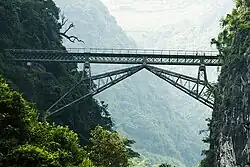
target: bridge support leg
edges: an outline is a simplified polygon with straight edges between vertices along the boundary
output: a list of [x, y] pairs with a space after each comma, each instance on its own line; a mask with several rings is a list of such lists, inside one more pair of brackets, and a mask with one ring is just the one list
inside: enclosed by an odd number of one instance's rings
[[90, 90], [90, 92], [93, 88], [93, 82], [91, 78], [91, 69], [90, 64], [88, 58], [86, 58], [86, 62], [84, 64], [82, 74], [81, 80], [84, 80], [85, 82], [86, 87], [87, 85], [88, 90]]
[[[208, 83], [207, 79], [206, 70], [204, 65], [200, 65], [198, 73], [198, 78], [196, 78], [173, 72], [163, 69], [148, 65], [145, 66], [146, 69], [162, 79], [166, 81], [177, 88], [206, 105], [207, 106], [213, 109], [214, 99], [210, 97], [213, 91], [212, 92], [213, 87]], [[204, 95], [207, 90], [211, 90], [208, 96]]]
[[204, 64], [201, 64], [199, 67], [198, 72], [197, 87], [197, 95], [198, 95], [200, 83], [201, 81], [205, 83], [205, 84], [209, 84], [208, 83], [207, 77], [206, 68]]

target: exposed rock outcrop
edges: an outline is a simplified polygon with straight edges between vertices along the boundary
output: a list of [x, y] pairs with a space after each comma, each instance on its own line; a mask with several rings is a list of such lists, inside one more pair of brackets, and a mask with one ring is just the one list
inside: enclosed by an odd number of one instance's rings
[[250, 94], [249, 88], [250, 82], [250, 54], [241, 60], [237, 61], [232, 65], [222, 68], [221, 74], [219, 78], [218, 93], [215, 104], [215, 108], [213, 112], [210, 127], [210, 148], [206, 162], [206, 167], [246, 167], [250, 166], [250, 124], [249, 120], [250, 112], [249, 104]]

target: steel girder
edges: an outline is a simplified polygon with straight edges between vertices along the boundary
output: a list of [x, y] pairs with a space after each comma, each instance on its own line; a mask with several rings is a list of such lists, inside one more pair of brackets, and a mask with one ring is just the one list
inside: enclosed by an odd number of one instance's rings
[[[136, 73], [144, 68], [144, 65], [140, 65], [138, 66], [132, 67], [114, 71], [105, 73], [98, 75], [93, 76], [89, 78], [84, 78], [81, 80], [76, 84], [67, 92], [50, 107], [47, 111], [49, 115], [49, 116], [53, 115], [66, 108], [74, 104], [91, 96], [93, 96], [99, 93], [116, 84], [130, 76]], [[93, 84], [92, 88], [91, 86], [88, 93], [84, 95], [82, 95], [78, 92], [79, 93], [77, 98], [72, 101], [68, 100], [67, 101], [67, 96], [69, 96], [73, 91], [78, 89], [79, 85], [84, 85], [85, 88], [88, 87], [88, 83], [85, 82], [90, 79]], [[58, 108], [51, 112], [51, 110], [55, 108], [56, 107]], [[73, 98], [68, 98], [71, 99]]]
[[[204, 64], [199, 67], [198, 76], [198, 78], [196, 78], [177, 73], [173, 72], [163, 69], [147, 65], [145, 68], [157, 76], [186, 93], [197, 100], [201, 102], [207, 106], [213, 109], [214, 102], [214, 98], [211, 96], [213, 92], [213, 88], [209, 83], [207, 80], [206, 72]], [[208, 89], [209, 94], [205, 95], [205, 93]]]
[[[68, 49], [67, 51], [55, 50], [38, 50], [16, 49], [9, 49], [4, 51], [9, 52], [13, 55], [13, 61], [34, 62], [45, 62], [84, 63], [81, 80], [76, 84], [48, 109], [49, 115], [52, 115], [60, 111], [69, 106], [87, 98], [87, 97], [95, 95], [130, 76], [144, 68], [191, 96], [211, 108], [213, 108], [214, 100], [212, 96], [213, 91], [213, 87], [208, 83], [205, 66], [220, 66], [221, 63], [217, 52], [205, 51], [193, 51], [171, 50], [157, 50], [123, 49], [90, 49], [85, 48], [81, 49]], [[91, 76], [91, 72], [90, 63], [128, 64], [143, 64], [138, 66], [115, 71], [93, 76]], [[198, 77], [196, 78], [177, 73], [151, 66], [148, 64], [159, 65], [199, 65]], [[89, 91], [85, 94], [81, 95], [79, 89], [78, 91], [80, 85], [84, 85]], [[56, 107], [58, 107], [52, 112], [50, 111]], [[204, 94], [209, 89], [208, 93]], [[66, 98], [71, 95], [71, 98]], [[63, 102], [60, 107], [59, 104]]]
[[76, 63], [84, 63], [88, 61], [90, 63], [97, 63], [120, 64], [143, 64], [145, 61], [147, 64], [164, 65], [199, 65], [203, 63], [207, 66], [220, 66], [221, 63], [218, 57], [218, 53], [210, 51], [192, 51], [170, 50], [143, 50], [129, 49], [125, 50], [123, 49], [103, 50], [91, 50], [80, 52], [79, 50], [65, 51], [61, 51], [57, 50], [53, 51], [49, 50], [29, 50], [21, 49], [23, 50], [14, 49], [4, 50], [10, 52], [14, 56], [13, 61], [30, 62], [53, 62]]

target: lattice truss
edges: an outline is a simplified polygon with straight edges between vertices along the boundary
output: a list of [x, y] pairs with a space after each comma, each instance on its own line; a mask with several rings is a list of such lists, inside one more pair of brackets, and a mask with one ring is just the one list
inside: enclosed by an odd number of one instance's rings
[[177, 88], [186, 93], [197, 100], [198, 100], [204, 104], [213, 109], [214, 99], [212, 95], [214, 91], [212, 86], [209, 83], [207, 79], [206, 70], [205, 66], [201, 66], [199, 67], [198, 76], [197, 78], [192, 77], [181, 74], [163, 69], [147, 65], [145, 68], [157, 76], [166, 81]]
[[[84, 77], [67, 92], [50, 107], [47, 111], [48, 112], [50, 116], [51, 115], [55, 114], [72, 105], [91, 96], [93, 96], [99, 93], [116, 84], [134, 74], [139, 71], [143, 69], [144, 68], [143, 64], [138, 66], [132, 67], [114, 71], [88, 77], [86, 74], [86, 70], [83, 71], [83, 75], [85, 75]], [[83, 87], [88, 88], [88, 92], [85, 93], [87, 94], [82, 95], [78, 90], [80, 86], [85, 86]], [[74, 96], [74, 100], [72, 100], [72, 96]], [[73, 93], [77, 91], [77, 94]]]
[[55, 62], [74, 63], [85, 63], [87, 58], [90, 63], [97, 63], [120, 64], [142, 64], [143, 62], [147, 62], [147, 64], [162, 65], [200, 65], [201, 63], [200, 59], [204, 59], [203, 62], [206, 66], [217, 66], [222, 64], [218, 56], [218, 52], [206, 51], [193, 51], [171, 50], [155, 50], [121, 49], [111, 49], [107, 50], [99, 49], [90, 49], [84, 48], [82, 49], [73, 49], [68, 52], [63, 50], [40, 50], [18, 49], [5, 49], [6, 53], [10, 53], [13, 55], [12, 60], [18, 62]]
[[[91, 74], [89, 63], [85, 63], [83, 73], [81, 80], [77, 83], [69, 90], [46, 111], [51, 115], [55, 114], [72, 105], [80, 101], [85, 100], [89, 97], [93, 96], [99, 93], [116, 84], [132, 75], [145, 68], [146, 69], [167, 82], [209, 107], [213, 109], [214, 100], [213, 95], [213, 88], [208, 82], [206, 73], [206, 69], [204, 65], [200, 65], [198, 72], [198, 77], [196, 78], [159, 68], [145, 64], [113, 71], [93, 76]], [[84, 87], [88, 90], [85, 94], [81, 94], [79, 90], [80, 87]]]

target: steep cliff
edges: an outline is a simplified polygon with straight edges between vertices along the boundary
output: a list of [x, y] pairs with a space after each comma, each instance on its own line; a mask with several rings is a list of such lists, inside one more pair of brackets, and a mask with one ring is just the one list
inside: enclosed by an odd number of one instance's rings
[[215, 167], [242, 167], [250, 164], [250, 139], [249, 126], [250, 110], [249, 106], [250, 102], [249, 100], [250, 94], [249, 83], [250, 85], [250, 54], [247, 57], [240, 61], [235, 62], [232, 66], [224, 67], [219, 78], [218, 92], [220, 95], [216, 98], [215, 108], [212, 115], [212, 119], [210, 127], [211, 129], [210, 144], [209, 165], [206, 166]]
[[250, 2], [243, 0], [235, 0], [236, 6], [231, 13], [226, 16], [222, 21], [223, 31], [219, 34], [218, 39], [213, 39], [211, 43], [215, 43], [220, 51], [220, 56], [223, 63], [222, 70], [218, 80], [217, 88], [215, 92], [215, 104], [212, 118], [209, 123], [210, 136], [206, 139], [210, 144], [210, 149], [204, 153], [208, 156], [201, 163], [206, 167], [246, 167], [250, 165], [250, 132], [249, 134], [250, 126], [250, 110], [249, 103], [250, 91], [249, 87], [250, 81], [250, 16], [249, 12], [250, 6]]

